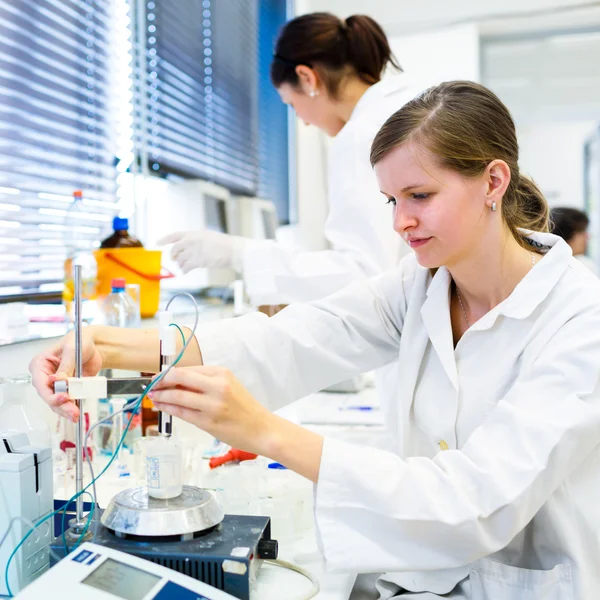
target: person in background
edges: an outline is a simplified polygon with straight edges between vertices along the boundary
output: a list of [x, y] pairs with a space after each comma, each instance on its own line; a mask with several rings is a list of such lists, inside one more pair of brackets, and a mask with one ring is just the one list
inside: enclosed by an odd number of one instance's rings
[[[274, 305], [319, 299], [353, 282], [376, 274], [396, 265], [402, 255], [408, 251], [406, 244], [394, 233], [390, 224], [390, 208], [382, 201], [377, 182], [369, 162], [369, 150], [374, 136], [385, 120], [414, 95], [392, 52], [382, 28], [369, 16], [355, 15], [342, 20], [331, 14], [319, 12], [296, 17], [284, 26], [277, 40], [271, 68], [271, 79], [283, 102], [293, 107], [298, 117], [307, 125], [314, 125], [333, 138], [328, 157], [328, 214], [323, 234], [331, 249], [320, 251], [289, 250], [274, 241], [257, 241], [206, 230], [174, 233], [160, 240], [161, 244], [173, 244], [171, 254], [185, 273], [199, 267], [233, 267], [243, 275], [248, 295], [255, 305]], [[386, 67], [394, 68], [398, 73], [381, 80]]]
[[[201, 325], [182, 358], [182, 367], [173, 368], [150, 392], [157, 408], [186, 420], [235, 447], [269, 457], [315, 482], [315, 523], [328, 568], [365, 574], [384, 573], [359, 598], [434, 600], [597, 600], [600, 587], [600, 511], [597, 492], [600, 479], [600, 281], [580, 268], [564, 240], [548, 233], [548, 203], [533, 182], [519, 172], [517, 139], [511, 113], [491, 91], [473, 82], [455, 81], [431, 88], [390, 117], [376, 136], [370, 156], [384, 197], [392, 205], [394, 230], [414, 249], [396, 268], [365, 281], [359, 281], [323, 300], [292, 305], [271, 318], [259, 313]], [[332, 383], [385, 364], [399, 373], [381, 408], [395, 441], [388, 451], [323, 436], [273, 414], [273, 410]], [[93, 374], [103, 365], [146, 371], [158, 369], [158, 331], [92, 327], [83, 329], [83, 372]], [[74, 340], [71, 334], [32, 360], [33, 386], [55, 411], [74, 420], [80, 415], [75, 404], [52, 388], [55, 381], [74, 374]]]
[[582, 263], [596, 275], [599, 275], [598, 268], [595, 262], [589, 257], [586, 254], [589, 237], [588, 229], [589, 225], [589, 219], [586, 213], [578, 209], [570, 207], [556, 207], [551, 209], [550, 216], [550, 224], [552, 233], [561, 237], [568, 243], [572, 250], [574, 257]]

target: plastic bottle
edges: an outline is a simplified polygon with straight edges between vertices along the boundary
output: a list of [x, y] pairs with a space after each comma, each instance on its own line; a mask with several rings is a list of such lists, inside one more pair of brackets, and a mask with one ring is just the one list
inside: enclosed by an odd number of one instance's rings
[[106, 298], [102, 305], [102, 320], [105, 325], [117, 327], [136, 327], [138, 320], [138, 310], [134, 303], [133, 299], [125, 291], [125, 278], [114, 278], [111, 283], [112, 292]]
[[101, 242], [100, 249], [123, 248], [143, 247], [142, 242], [136, 238], [130, 235], [128, 231], [129, 227], [128, 218], [115, 217], [113, 220], [113, 232], [111, 235]]
[[82, 265], [82, 319], [90, 323], [96, 315], [96, 292], [97, 264], [92, 251], [94, 246], [80, 229], [86, 225], [86, 221], [78, 217], [88, 213], [83, 204], [83, 194], [81, 190], [75, 190], [73, 194], [73, 201], [67, 211], [65, 219], [65, 243], [67, 254], [64, 265], [64, 278], [63, 301], [68, 319], [73, 322], [74, 316], [74, 265]]

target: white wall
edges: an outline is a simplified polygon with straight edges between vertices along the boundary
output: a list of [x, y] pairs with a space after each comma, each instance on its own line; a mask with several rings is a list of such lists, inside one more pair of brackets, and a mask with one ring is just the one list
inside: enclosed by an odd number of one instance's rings
[[517, 126], [517, 131], [520, 147], [520, 170], [534, 179], [552, 206], [565, 205], [584, 209], [584, 157], [583, 150], [585, 139], [594, 131], [595, 123], [588, 121], [578, 121], [574, 122], [544, 123]]
[[293, 242], [308, 250], [320, 250], [326, 248], [326, 244], [323, 232], [328, 209], [327, 178], [327, 163], [328, 137], [314, 126], [306, 126], [298, 120], [296, 129], [297, 175], [297, 209], [298, 221], [294, 228]]
[[594, 24], [600, 24], [600, 5], [590, 2], [586, 4], [580, 0], [498, 0], [462, 0], [458, 1], [424, 0], [417, 2], [413, 0], [350, 0], [296, 0], [296, 10], [298, 14], [315, 11], [325, 11], [332, 12], [342, 18], [355, 14], [368, 14], [382, 25], [388, 35], [411, 34], [416, 31], [423, 31], [468, 22], [476, 22], [482, 25], [488, 33], [503, 33], [514, 31], [587, 27]]
[[[289, 226], [279, 229], [277, 239], [286, 245], [298, 245], [308, 250], [321, 250], [327, 247], [323, 232], [328, 209], [327, 178], [327, 161], [328, 139], [326, 135], [313, 126], [307, 127], [301, 120], [296, 119], [296, 208], [289, 213], [295, 213], [297, 218], [296, 222]], [[314, 11], [309, 0], [296, 0], [294, 4], [295, 14], [299, 15]]]
[[463, 79], [475, 81], [479, 81], [480, 74], [479, 55], [479, 34], [477, 25], [469, 24], [418, 34], [389, 37], [390, 45], [404, 71], [408, 74], [418, 90], [421, 90], [448, 80]]

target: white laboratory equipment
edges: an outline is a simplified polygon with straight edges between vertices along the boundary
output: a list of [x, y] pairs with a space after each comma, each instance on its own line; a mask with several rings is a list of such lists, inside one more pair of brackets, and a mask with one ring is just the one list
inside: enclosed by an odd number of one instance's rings
[[26, 433], [31, 446], [45, 447], [50, 445], [50, 432], [47, 423], [39, 414], [39, 405], [34, 404], [35, 391], [31, 384], [31, 378], [29, 374], [24, 374], [10, 377], [0, 378], [0, 431], [14, 430]]
[[[184, 485], [180, 494], [173, 498], [152, 498], [146, 486], [123, 490], [113, 497], [105, 510], [96, 509], [89, 523], [83, 517], [83, 502], [76, 502], [76, 514], [64, 536], [77, 544], [88, 535], [103, 547], [130, 554], [193, 576], [242, 600], [249, 600], [253, 581], [264, 559], [276, 559], [278, 543], [270, 537], [270, 517], [261, 516], [225, 515], [214, 496], [208, 491], [197, 487]], [[114, 379], [100, 376], [82, 377], [80, 270], [76, 265], [75, 272], [75, 373], [75, 377], [55, 382], [54, 391], [65, 393], [80, 406], [83, 401], [120, 395], [132, 385], [146, 387], [152, 382], [150, 378]], [[167, 367], [176, 349], [173, 328], [167, 326], [172, 320], [166, 316], [162, 319], [161, 348], [161, 365]], [[53, 558], [71, 558], [60, 535], [52, 542]], [[80, 418], [76, 432], [76, 457], [81, 458], [84, 438]], [[79, 459], [76, 463], [76, 490], [79, 500], [83, 488], [82, 465]], [[165, 427], [160, 437], [169, 444], [171, 431], [170, 417], [163, 421]], [[139, 596], [141, 600], [155, 596]]]
[[87, 600], [175, 600], [236, 600], [234, 596], [168, 568], [114, 549], [87, 542], [70, 555], [61, 561], [15, 598], [19, 600], [79, 600], [83, 597]]
[[[145, 486], [125, 490], [114, 496], [106, 510], [97, 509], [90, 522], [83, 516], [83, 502], [76, 506], [77, 513], [65, 535], [73, 543], [85, 534], [94, 535], [99, 544], [84, 543], [65, 556], [64, 543], [61, 535], [53, 539], [51, 518], [53, 507], [52, 478], [52, 461], [50, 448], [32, 448], [22, 433], [7, 432], [0, 437], [0, 540], [11, 524], [11, 529], [0, 549], [0, 565], [6, 565], [9, 556], [30, 531], [30, 524], [49, 518], [33, 531], [12, 560], [8, 574], [11, 591], [23, 600], [88, 598], [94, 600], [117, 598], [128, 600], [163, 600], [177, 598], [195, 600], [249, 600], [262, 561], [277, 559], [277, 542], [271, 538], [269, 516], [225, 515], [210, 492], [193, 486], [185, 486], [176, 498], [164, 500], [151, 499]], [[103, 397], [137, 394], [150, 384], [151, 378], [130, 378], [82, 377], [80, 269], [75, 267], [75, 350], [76, 376], [55, 384], [55, 391], [65, 393], [79, 403]], [[81, 463], [84, 435], [78, 428], [75, 455]], [[83, 488], [82, 465], [78, 464], [76, 487], [79, 494]], [[0, 577], [0, 594], [6, 594], [3, 577]], [[173, 443], [167, 436], [161, 436], [162, 441]], [[49, 569], [55, 559], [65, 557]], [[86, 523], [86, 532], [81, 531], [81, 523]], [[171, 351], [165, 346], [165, 354], [170, 355]]]
[[238, 204], [240, 235], [250, 238], [260, 240], [275, 240], [279, 222], [276, 208], [273, 202], [261, 198], [241, 196], [234, 196], [235, 199]]
[[[10, 555], [30, 529], [30, 525], [39, 521], [50, 514], [53, 509], [53, 482], [52, 453], [49, 447], [30, 447], [28, 437], [24, 433], [15, 431], [0, 432], [0, 540], [10, 528], [0, 550], [0, 594], [6, 595], [5, 569]], [[37, 528], [21, 547], [12, 559], [8, 572], [8, 581], [13, 594], [22, 589], [49, 568], [49, 548], [52, 541], [52, 523], [50, 519]]]

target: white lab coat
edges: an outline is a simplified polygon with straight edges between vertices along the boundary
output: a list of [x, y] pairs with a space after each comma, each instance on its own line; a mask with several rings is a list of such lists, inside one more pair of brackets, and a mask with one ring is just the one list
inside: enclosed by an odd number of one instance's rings
[[328, 567], [361, 572], [387, 572], [385, 578], [400, 588], [445, 594], [468, 576], [473, 599], [520, 600], [596, 600], [600, 593], [600, 282], [575, 259], [565, 241], [549, 234], [531, 234], [531, 240], [547, 253], [523, 279], [508, 298], [471, 326], [454, 349], [449, 312], [449, 272], [442, 266], [433, 276], [408, 255], [398, 268], [309, 305], [295, 304], [271, 319], [258, 314], [205, 326], [197, 334], [205, 363], [227, 366], [272, 410], [342, 379], [387, 363], [395, 365], [397, 380], [382, 407], [394, 440], [393, 452], [356, 446], [334, 439], [325, 438], [316, 495], [315, 517]]
[[253, 242], [246, 246], [243, 255], [243, 276], [248, 294], [253, 304], [286, 304], [320, 299], [355, 281], [370, 277], [398, 264], [400, 257], [408, 252], [408, 247], [393, 230], [392, 210], [381, 193], [369, 159], [371, 144], [376, 134], [387, 118], [413, 97], [406, 75], [401, 74], [384, 80], [370, 87], [359, 100], [349, 120], [331, 143], [328, 166], [328, 190], [329, 210], [324, 232], [331, 249], [320, 251], [307, 251], [287, 249], [272, 241]]

